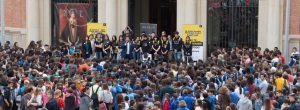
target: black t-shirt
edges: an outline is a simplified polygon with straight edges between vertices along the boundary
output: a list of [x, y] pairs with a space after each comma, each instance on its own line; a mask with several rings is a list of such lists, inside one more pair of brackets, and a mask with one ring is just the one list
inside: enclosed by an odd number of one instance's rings
[[184, 46], [184, 55], [188, 56], [192, 55], [192, 44], [190, 43], [186, 43]]
[[[9, 101], [9, 103], [11, 102], [9, 100], [12, 98], [11, 95], [12, 90], [10, 88], [6, 87], [4, 89], [4, 96], [3, 94], [4, 98], [5, 99]], [[5, 107], [10, 107], [5, 103], [4, 103]], [[10, 103], [10, 105], [11, 105], [11, 104]]]
[[111, 42], [109, 40], [105, 40], [107, 41], [104, 41], [104, 47], [105, 49], [109, 47], [111, 44]]
[[135, 49], [139, 49], [141, 46], [141, 41], [137, 41], [139, 42], [134, 42], [134, 47]]
[[177, 51], [181, 51], [183, 43], [181, 39], [182, 38], [174, 38], [173, 41], [173, 48], [177, 50]]
[[149, 52], [150, 46], [150, 42], [147, 40], [143, 40], [141, 45], [142, 47], [142, 51], [145, 52]]
[[169, 41], [163, 41], [162, 39], [161, 44], [161, 51], [166, 52], [164, 51], [169, 50]]
[[[104, 42], [101, 40], [97, 40], [93, 43], [96, 45], [100, 45]], [[101, 52], [103, 50], [101, 48], [97, 47], [95, 47], [95, 52]]]
[[160, 45], [159, 42], [160, 41], [152, 41], [152, 45], [154, 49], [158, 49]]

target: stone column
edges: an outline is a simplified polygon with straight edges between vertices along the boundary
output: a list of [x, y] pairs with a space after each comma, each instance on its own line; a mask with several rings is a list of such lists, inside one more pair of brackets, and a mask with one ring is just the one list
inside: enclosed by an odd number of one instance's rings
[[203, 60], [206, 60], [207, 52], [207, 0], [200, 0], [197, 6], [198, 7], [197, 14], [198, 15], [197, 18], [198, 22], [196, 22], [200, 25], [202, 25], [204, 35], [203, 46]]
[[258, 46], [262, 48], [262, 49], [267, 48], [272, 49], [275, 47], [279, 47], [280, 45], [280, 36], [282, 36], [282, 34], [280, 30], [280, 7], [280, 0], [260, 0], [259, 2], [259, 6], [258, 33]]
[[119, 20], [117, 33], [114, 33], [118, 35], [122, 34], [122, 31], [126, 28], [124, 27], [128, 26], [128, 0], [118, 0], [119, 2], [119, 6], [120, 4], [119, 9], [118, 16]]
[[270, 0], [273, 2], [269, 2], [269, 8], [268, 12], [269, 10], [268, 16], [269, 14], [268, 23], [268, 37], [267, 35], [268, 48], [272, 48], [273, 49], [274, 47], [278, 47], [280, 44], [280, 37], [282, 33], [280, 33], [280, 15], [279, 17], [280, 13], [280, 6], [279, 4], [280, 0]]
[[106, 23], [106, 0], [98, 0], [98, 23]]
[[185, 11], [185, 0], [177, 0], [177, 32], [178, 30], [181, 34], [182, 29], [181, 28], [185, 21], [184, 22], [185, 18], [185, 13], [184, 15]]
[[40, 13], [39, 17], [40, 21], [40, 34], [39, 39], [43, 41], [43, 44], [51, 44], [51, 29], [52, 31], [51, 26], [51, 0], [44, 0], [40, 1], [40, 8], [41, 6], [40, 10], [39, 15]]
[[26, 15], [27, 25], [26, 23], [27, 30], [27, 34], [28, 40], [27, 44], [29, 44], [30, 41], [35, 41], [40, 40], [39, 38], [40, 34], [39, 15], [39, 10], [40, 12], [39, 5], [40, 0], [26, 0]]
[[185, 12], [185, 24], [196, 24], [197, 20], [196, 17], [197, 19], [197, 0], [184, 0], [185, 3], [186, 1], [185, 6], [185, 10], [184, 8]]
[[118, 25], [117, 19], [118, 15], [117, 17], [117, 0], [107, 0], [106, 3], [106, 21], [108, 29], [108, 35], [111, 36], [117, 34], [117, 23]]

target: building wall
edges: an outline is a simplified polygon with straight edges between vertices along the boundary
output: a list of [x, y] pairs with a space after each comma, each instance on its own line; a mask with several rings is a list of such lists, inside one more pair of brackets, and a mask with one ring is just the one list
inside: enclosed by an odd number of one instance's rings
[[25, 28], [26, 24], [26, 0], [5, 0], [5, 25], [6, 27], [21, 28]]
[[1, 38], [1, 42], [10, 41], [18, 42], [19, 46], [25, 46], [25, 42], [24, 41], [26, 38], [26, 0], [6, 0], [4, 1], [5, 5], [4, 7], [5, 19], [5, 37], [3, 38]]
[[[290, 0], [290, 16], [289, 33], [289, 45], [288, 43], [289, 49], [289, 54], [290, 52], [292, 48], [293, 47], [297, 47], [299, 51], [300, 47], [300, 13], [300, 0]], [[285, 0], [282, 2], [283, 6], [283, 13], [282, 20], [283, 18], [282, 37], [282, 43], [284, 43], [285, 25], [286, 9], [286, 0]]]
[[[13, 41], [17, 41], [23, 47], [27, 46], [30, 40], [42, 40], [46, 43], [49, 44], [51, 40], [51, 5], [51, 0], [5, 0], [5, 26], [6, 37], [0, 41], [8, 40]], [[258, 46], [265, 48], [272, 48], [276, 46], [283, 50], [283, 42], [285, 14], [285, 0], [260, 0], [259, 9], [259, 13]], [[128, 22], [128, 0], [98, 0], [98, 21], [102, 23], [107, 23], [110, 30], [110, 35], [119, 34], [127, 26]], [[207, 0], [177, 0], [177, 30], [181, 31], [180, 27], [184, 24], [198, 24], [204, 26], [204, 30], [206, 33], [206, 18]], [[290, 34], [289, 46], [291, 47], [295, 46], [300, 48], [300, 0], [291, 0], [291, 5], [290, 30], [289, 34]], [[113, 14], [118, 19], [112, 19], [108, 18]], [[110, 7], [116, 7], [113, 11]]]
[[[294, 35], [300, 35], [300, 13], [299, 15], [300, 11], [300, 0], [291, 0], [290, 5], [291, 5], [290, 8], [291, 8], [290, 13], [290, 24], [289, 28], [290, 26], [289, 34]], [[284, 22], [285, 20], [286, 5], [284, 1], [283, 16], [284, 14], [283, 18]], [[283, 29], [283, 34], [285, 31], [283, 27]], [[284, 24], [285, 26], [285, 21]]]

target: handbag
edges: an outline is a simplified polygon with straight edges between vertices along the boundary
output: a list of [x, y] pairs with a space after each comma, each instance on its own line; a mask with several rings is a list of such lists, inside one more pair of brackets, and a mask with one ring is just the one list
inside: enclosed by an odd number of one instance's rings
[[107, 110], [106, 104], [103, 102], [99, 104], [99, 106], [98, 110]]
[[102, 93], [101, 99], [98, 110], [107, 110], [107, 109], [106, 105], [102, 99], [104, 94], [104, 90]]

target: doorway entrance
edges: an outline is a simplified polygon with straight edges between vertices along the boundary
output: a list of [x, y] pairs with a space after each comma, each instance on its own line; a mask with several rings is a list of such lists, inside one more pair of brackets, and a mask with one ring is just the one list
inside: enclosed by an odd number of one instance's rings
[[128, 23], [130, 27], [131, 27], [135, 34], [135, 36], [137, 36], [141, 33], [140, 30], [140, 23], [152, 23], [157, 24], [157, 33], [160, 37], [162, 31], [166, 31], [168, 35], [169, 34], [173, 33], [172, 32], [176, 31], [176, 15], [177, 11], [176, 6], [177, 8], [176, 0], [129, 0], [129, 19]]

